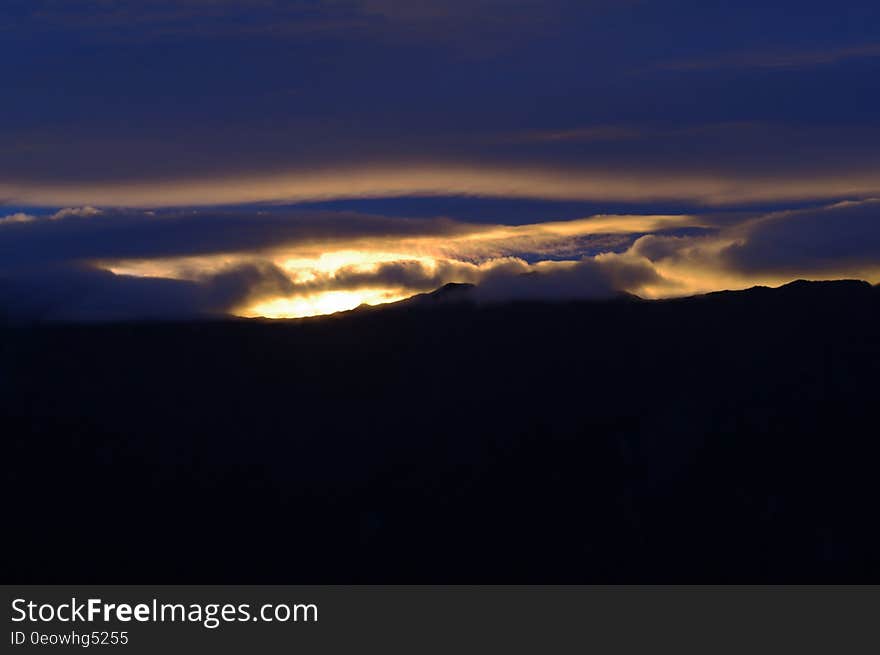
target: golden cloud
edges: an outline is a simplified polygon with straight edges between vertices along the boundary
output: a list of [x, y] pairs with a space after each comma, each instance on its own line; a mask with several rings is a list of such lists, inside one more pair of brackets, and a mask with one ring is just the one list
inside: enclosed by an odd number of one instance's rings
[[[314, 315], [399, 300], [455, 281], [478, 285], [471, 295], [477, 302], [516, 299], [568, 300], [607, 297], [624, 291], [651, 299], [760, 285], [777, 286], [796, 278], [817, 279], [853, 277], [880, 282], [880, 241], [876, 235], [879, 201], [860, 201], [804, 210], [773, 213], [735, 221], [686, 215], [601, 215], [579, 219], [516, 226], [471, 224], [448, 221], [411, 221], [395, 229], [372, 216], [356, 227], [357, 216], [327, 214], [312, 218], [297, 229], [285, 230], [297, 216], [279, 215], [267, 223], [248, 223], [246, 214], [219, 224], [234, 232], [198, 254], [168, 256], [166, 246], [186, 221], [177, 217], [164, 222], [149, 212], [141, 216], [71, 211], [53, 221], [35, 221], [2, 230], [23, 248], [51, 247], [44, 257], [62, 270], [103, 269], [104, 277], [88, 278], [129, 298], [132, 291], [176, 293], [181, 303], [210, 312], [227, 312], [245, 316], [294, 317]], [[144, 256], [108, 258], [60, 248], [73, 238], [48, 239], [58, 228], [98, 228], [99, 244], [118, 232], [113, 223], [122, 220], [123, 234], [145, 225], [160, 232], [139, 232], [152, 247], [129, 250]], [[235, 238], [241, 228], [270, 231], [254, 241]], [[214, 229], [210, 215], [196, 219], [197, 231]], [[676, 233], [679, 228], [710, 228]], [[22, 240], [28, 231], [37, 239]], [[229, 249], [244, 242], [238, 252]]]
[[653, 171], [614, 172], [595, 170], [424, 164], [413, 163], [404, 165], [379, 165], [350, 169], [299, 170], [283, 173], [203, 179], [106, 183], [70, 183], [0, 182], [0, 196], [15, 204], [48, 206], [83, 205], [126, 207], [161, 207], [261, 203], [289, 203], [338, 199], [446, 195], [460, 195], [577, 201], [687, 201], [711, 206], [737, 203], [795, 201], [866, 197], [880, 195], [880, 173], [873, 171], [844, 171], [833, 175], [759, 176], [701, 173], [668, 173]]

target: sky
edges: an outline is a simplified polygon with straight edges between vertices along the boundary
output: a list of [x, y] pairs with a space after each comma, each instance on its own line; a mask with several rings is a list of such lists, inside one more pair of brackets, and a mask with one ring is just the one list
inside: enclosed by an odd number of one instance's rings
[[857, 278], [880, 283], [880, 4], [874, 2], [567, 0], [3, 0], [0, 20], [0, 314], [50, 320], [102, 320], [220, 315], [298, 317], [397, 300], [453, 282], [474, 282], [481, 300], [604, 298], [624, 292], [658, 298], [808, 279]]

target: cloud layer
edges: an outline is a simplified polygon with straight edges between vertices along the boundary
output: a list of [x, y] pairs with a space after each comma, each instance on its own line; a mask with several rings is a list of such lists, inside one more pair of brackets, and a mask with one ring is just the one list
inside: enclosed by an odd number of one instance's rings
[[228, 314], [282, 316], [308, 315], [399, 299], [453, 282], [476, 283], [475, 299], [487, 302], [514, 300], [570, 300], [607, 297], [623, 292], [649, 297], [663, 297], [761, 284], [781, 284], [796, 278], [858, 277], [880, 282], [879, 200], [868, 200], [760, 215], [720, 216], [667, 215], [663, 216], [617, 215], [515, 226], [467, 223], [444, 218], [406, 219], [338, 212], [99, 211], [91, 208], [62, 210], [46, 217], [17, 218], [0, 223], [0, 277], [3, 281], [0, 309], [6, 316], [61, 320], [181, 317]]
[[634, 203], [683, 202], [712, 206], [872, 197], [880, 194], [880, 174], [871, 169], [832, 174], [812, 174], [799, 171], [794, 175], [778, 174], [667, 172], [659, 169], [620, 171], [514, 167], [422, 165], [413, 163], [403, 166], [368, 165], [362, 168], [295, 172], [284, 174], [154, 182], [97, 184], [5, 183], [0, 179], [0, 195], [10, 203], [40, 206], [91, 204], [114, 207], [167, 207], [228, 205], [254, 203], [294, 203], [339, 199], [407, 196], [454, 195], [561, 200], [622, 201]]
[[686, 0], [673, 12], [658, 3], [556, 0], [294, 0], [286, 3], [267, 0], [9, 0], [0, 6], [0, 69], [4, 82], [3, 119], [0, 123], [0, 201], [18, 207], [109, 206], [146, 208], [446, 194], [647, 204], [641, 211], [659, 213], [658, 202], [700, 207], [862, 199], [880, 195], [880, 95], [876, 86], [880, 15], [876, 2], [848, 2], [846, 13], [833, 6], [804, 12], [796, 2], [718, 4]]

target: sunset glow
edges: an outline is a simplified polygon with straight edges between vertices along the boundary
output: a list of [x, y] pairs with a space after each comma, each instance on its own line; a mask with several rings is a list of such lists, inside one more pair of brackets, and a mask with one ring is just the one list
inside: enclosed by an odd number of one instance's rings
[[354, 309], [362, 305], [375, 305], [392, 302], [406, 298], [409, 294], [403, 294], [394, 290], [365, 289], [356, 291], [333, 291], [292, 298], [279, 298], [261, 302], [241, 310], [240, 315], [247, 317], [286, 318], [296, 318], [327, 314]]
[[[87, 3], [32, 0], [13, 12], [5, 38], [9, 68], [0, 144], [0, 281], [9, 286], [13, 312], [59, 317], [310, 316], [399, 300], [455, 282], [473, 284], [477, 301], [603, 299], [624, 293], [653, 299], [807, 279], [850, 277], [876, 282], [880, 276], [876, 230], [880, 193], [878, 99], [871, 86], [879, 51], [871, 38], [824, 35], [832, 21], [797, 12], [812, 28], [793, 29], [786, 18], [769, 48], [763, 10], [755, 32], [736, 27], [737, 39], [698, 37], [702, 23], [687, 10], [674, 22], [633, 19], [647, 9], [607, 3], [506, 2], [241, 2]], [[698, 13], [719, 14], [709, 24], [737, 25], [737, 9], [703, 5]]]

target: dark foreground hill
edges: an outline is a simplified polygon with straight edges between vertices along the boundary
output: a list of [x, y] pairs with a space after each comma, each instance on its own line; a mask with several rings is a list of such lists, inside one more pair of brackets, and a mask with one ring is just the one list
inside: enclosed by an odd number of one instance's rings
[[4, 485], [4, 582], [473, 582], [880, 582], [880, 496], [877, 388], [880, 377], [880, 292], [861, 282], [840, 282], [732, 292], [667, 302], [617, 301], [495, 306], [421, 302], [321, 319], [285, 322], [247, 321], [22, 327], [0, 329], [0, 423]]

